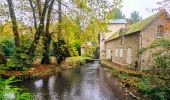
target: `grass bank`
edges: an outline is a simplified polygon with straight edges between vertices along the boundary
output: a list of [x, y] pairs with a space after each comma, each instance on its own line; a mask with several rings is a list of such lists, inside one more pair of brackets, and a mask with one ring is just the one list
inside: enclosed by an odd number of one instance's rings
[[51, 75], [57, 72], [72, 68], [85, 64], [89, 59], [90, 61], [90, 58], [88, 57], [84, 57], [78, 56], [80, 57], [70, 57], [65, 60], [65, 62], [64, 60], [60, 66], [54, 63], [53, 63], [49, 65], [43, 65], [37, 62], [32, 65], [33, 66], [28, 69], [29, 70], [22, 71], [18, 71], [4, 70], [6, 69], [0, 70], [0, 75], [5, 78], [11, 77], [14, 76], [19, 79], [22, 80], [30, 79], [39, 77], [43, 77]]
[[112, 74], [113, 76], [117, 78], [123, 83], [123, 87], [131, 89], [132, 91], [136, 93], [143, 98], [151, 100], [169, 100], [170, 98], [170, 76], [168, 75], [163, 75], [165, 76], [155, 74], [154, 72], [144, 72], [138, 71], [134, 72], [135, 70], [120, 68], [120, 66], [113, 66], [115, 65], [110, 62], [106, 61], [101, 61], [101, 63], [105, 70]]

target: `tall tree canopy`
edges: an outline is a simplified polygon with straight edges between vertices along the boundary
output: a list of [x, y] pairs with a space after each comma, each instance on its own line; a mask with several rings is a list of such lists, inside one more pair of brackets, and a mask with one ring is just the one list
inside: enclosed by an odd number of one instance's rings
[[113, 8], [112, 12], [111, 10], [111, 16], [110, 14], [111, 19], [125, 19], [126, 17], [121, 10], [122, 9], [117, 8]]
[[[18, 46], [19, 48], [20, 39], [19, 35], [22, 35], [22, 32], [17, 28], [17, 24], [22, 22], [25, 27], [25, 28], [30, 29], [31, 38], [29, 38], [29, 41], [33, 41], [29, 44], [30, 46], [27, 45], [27, 49], [24, 49], [30, 57], [34, 56], [36, 51], [37, 47], [41, 49], [42, 49], [42, 64], [49, 64], [50, 62], [50, 53], [51, 43], [57, 42], [61, 39], [62, 40], [68, 45], [74, 46], [75, 45], [80, 45], [85, 42], [89, 41], [92, 42], [97, 45], [98, 35], [100, 33], [106, 31], [108, 25], [104, 22], [107, 20], [107, 17], [112, 8], [118, 6], [117, 9], [118, 8], [120, 4], [122, 0], [112, 0], [114, 1], [106, 0], [2, 0], [0, 3], [0, 9], [4, 9], [0, 12], [1, 21], [3, 23], [1, 24], [6, 23], [6, 19], [10, 21], [8, 17], [10, 15], [12, 23], [14, 36], [17, 48]], [[21, 43], [24, 44], [24, 41]]]
[[142, 18], [139, 14], [139, 12], [135, 11], [133, 11], [130, 15], [129, 22], [130, 24], [138, 22], [138, 21], [142, 20]]

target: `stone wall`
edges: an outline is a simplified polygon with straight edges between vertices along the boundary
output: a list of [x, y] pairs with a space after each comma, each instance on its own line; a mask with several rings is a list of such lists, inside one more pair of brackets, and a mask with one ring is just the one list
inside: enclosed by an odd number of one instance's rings
[[[135, 34], [131, 34], [124, 37], [124, 44], [121, 44], [121, 39], [119, 38], [109, 41], [105, 43], [106, 45], [106, 56], [108, 52], [107, 53], [108, 49], [111, 49], [112, 53], [111, 55], [111, 59], [109, 59], [116, 63], [123, 65], [127, 64], [130, 65], [132, 65], [129, 67], [133, 67], [135, 65], [135, 61], [138, 61], [139, 60], [138, 57], [139, 40], [139, 36], [136, 32]], [[128, 48], [131, 48], [131, 63], [129, 64], [127, 62], [127, 54]], [[108, 58], [107, 56], [106, 58]]]
[[104, 45], [105, 40], [106, 40], [116, 32], [120, 29], [123, 28], [127, 27], [126, 26], [126, 24], [111, 24], [108, 26], [108, 30], [111, 31], [106, 33], [101, 33], [100, 36], [100, 59], [105, 59], [105, 43]]
[[[141, 32], [142, 38], [141, 42], [142, 41], [141, 47], [146, 47], [152, 43], [157, 39], [159, 39], [157, 36], [157, 26], [161, 25], [164, 26], [164, 20], [162, 20], [162, 17], [161, 19], [160, 17], [156, 19], [151, 23]], [[142, 54], [141, 59], [141, 63], [142, 69], [148, 69], [148, 66], [151, 66], [149, 67], [153, 66], [153, 58], [151, 54], [156, 51], [157, 51], [157, 49], [153, 49], [155, 50], [144, 52], [146, 53]], [[165, 38], [170, 39], [170, 30], [168, 30], [163, 34], [163, 38]]]

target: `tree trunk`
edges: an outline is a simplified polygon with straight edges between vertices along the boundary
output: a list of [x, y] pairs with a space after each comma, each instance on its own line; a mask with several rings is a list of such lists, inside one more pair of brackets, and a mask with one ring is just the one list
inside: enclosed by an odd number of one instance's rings
[[13, 5], [12, 0], [7, 0], [8, 5], [9, 9], [10, 17], [11, 17], [12, 25], [14, 36], [15, 45], [16, 47], [20, 47], [21, 44], [18, 30], [18, 27], [15, 14]]
[[49, 34], [49, 29], [50, 23], [51, 13], [53, 8], [54, 2], [54, 0], [52, 0], [49, 7], [47, 16], [46, 31], [43, 35], [44, 36], [43, 40], [44, 38], [43, 42], [44, 40], [44, 49], [45, 53], [44, 51], [43, 56], [41, 63], [42, 64], [50, 64], [51, 63], [50, 60], [50, 52], [49, 48], [50, 50], [51, 38], [51, 34]]
[[42, 11], [41, 4], [41, 0], [36, 0], [37, 4], [37, 8], [39, 16], [39, 20], [41, 17]]
[[33, 5], [33, 1], [31, 0], [29, 0], [30, 4], [33, 14], [34, 23], [34, 27], [36, 30], [37, 32], [37, 25], [36, 12]]
[[62, 40], [62, 28], [61, 26], [62, 22], [62, 12], [61, 14], [62, 10], [61, 5], [61, 0], [58, 0], [58, 40]]
[[61, 5], [61, 0], [57, 0], [58, 2], [58, 30], [56, 31], [58, 31], [57, 35], [58, 39], [58, 41], [53, 43], [54, 51], [55, 57], [56, 55], [57, 63], [60, 65], [63, 59], [63, 53], [61, 51], [61, 47], [64, 43], [64, 41], [62, 37], [62, 26], [61, 28], [62, 20], [62, 12], [61, 14], [62, 10]]
[[42, 34], [44, 33], [44, 25], [45, 17], [48, 7], [49, 1], [51, 0], [45, 0], [43, 11], [41, 15], [40, 21], [37, 31], [36, 31], [34, 39], [29, 49], [28, 54], [29, 55], [35, 56], [34, 55], [35, 51], [41, 35]]

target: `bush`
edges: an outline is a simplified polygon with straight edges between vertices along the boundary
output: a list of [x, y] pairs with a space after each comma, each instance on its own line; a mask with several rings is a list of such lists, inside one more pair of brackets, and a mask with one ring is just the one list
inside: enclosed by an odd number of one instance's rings
[[58, 42], [54, 42], [53, 44], [54, 48], [54, 54], [57, 60], [58, 64], [61, 64], [62, 61], [66, 59], [66, 57], [77, 56], [78, 56], [78, 52], [76, 51], [77, 50], [72, 47], [73, 46], [68, 46], [65, 42], [64, 40], [58, 40]]
[[68, 57], [72, 57], [77, 56], [79, 55], [77, 50], [73, 47], [72, 46], [68, 46], [68, 50], [69, 52]]
[[[22, 91], [22, 89], [15, 87], [11, 86], [10, 84], [19, 81], [17, 80], [13, 77], [12, 77], [8, 79], [2, 79], [0, 76], [0, 100], [15, 100], [13, 99], [18, 100], [33, 100], [33, 95], [30, 93], [24, 93], [20, 92]], [[13, 97], [11, 97], [11, 94], [15, 96]]]
[[150, 97], [155, 100], [165, 100], [170, 99], [169, 94], [170, 90], [170, 86], [166, 83], [166, 81], [161, 80], [156, 76], [152, 75], [154, 76], [148, 77], [144, 77], [140, 80], [141, 81], [137, 83], [136, 86], [142, 93]]
[[2, 64], [6, 65], [7, 61], [7, 59], [4, 55], [4, 54], [0, 52], [0, 64]]
[[12, 56], [12, 55], [14, 52], [14, 43], [13, 39], [7, 39], [9, 40], [4, 40], [0, 41], [0, 44], [1, 50], [5, 55], [6, 56]]
[[10, 59], [10, 60], [7, 64], [8, 67], [13, 70], [26, 70], [30, 67], [33, 62], [32, 56], [31, 58], [30, 56], [26, 54], [26, 51], [27, 49], [23, 47], [19, 47], [21, 48], [17, 48], [15, 53], [14, 54]]
[[88, 47], [83, 48], [85, 49], [85, 51], [83, 55], [83, 56], [88, 57], [94, 58], [94, 56], [95, 58], [94, 53], [96, 49], [96, 47], [90, 46]]
[[168, 54], [166, 55], [160, 55], [158, 56], [154, 59], [156, 67], [166, 69], [170, 66], [170, 55]]
[[21, 36], [21, 40], [22, 44], [19, 48], [16, 48], [13, 54], [10, 58], [9, 63], [8, 61], [7, 66], [9, 69], [16, 70], [25, 70], [29, 68], [33, 62], [32, 56], [31, 58], [28, 54], [27, 56], [27, 51], [29, 48], [31, 42], [27, 35], [29, 34], [25, 34]]

